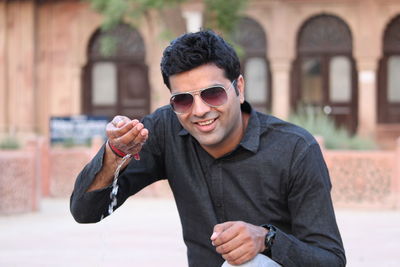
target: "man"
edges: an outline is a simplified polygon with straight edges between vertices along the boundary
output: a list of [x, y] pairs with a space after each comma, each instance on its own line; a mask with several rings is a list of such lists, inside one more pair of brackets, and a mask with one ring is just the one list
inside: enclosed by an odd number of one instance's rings
[[[116, 116], [107, 126], [108, 141], [78, 176], [71, 199], [71, 211], [76, 221], [83, 223], [97, 222], [117, 208], [129, 197], [148, 185], [160, 179], [168, 179], [176, 202], [183, 229], [183, 235], [187, 250], [189, 266], [227, 266], [244, 264], [250, 266], [344, 266], [346, 262], [342, 242], [336, 223], [330, 195], [331, 186], [328, 172], [318, 145], [313, 137], [303, 129], [273, 117], [255, 111], [244, 99], [245, 83], [236, 53], [222, 38], [211, 31], [202, 31], [183, 35], [176, 39], [165, 49], [161, 64], [163, 79], [171, 94], [170, 105], [159, 109], [139, 122], [122, 116]], [[114, 181], [114, 173], [121, 162], [121, 174]], [[120, 159], [126, 154], [131, 154], [140, 160]]]

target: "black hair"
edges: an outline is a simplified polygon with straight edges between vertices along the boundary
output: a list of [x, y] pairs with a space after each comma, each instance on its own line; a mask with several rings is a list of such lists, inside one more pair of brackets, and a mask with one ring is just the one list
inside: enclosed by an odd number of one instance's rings
[[[170, 44], [164, 51], [161, 63], [161, 71], [165, 85], [170, 89], [169, 77], [195, 68], [205, 64], [212, 63], [224, 70], [225, 76], [231, 81], [237, 79], [240, 74], [240, 63], [237, 55], [233, 48], [221, 37], [212, 31], [210, 30], [206, 30], [193, 33], [187, 33], [173, 40]], [[236, 91], [236, 82], [234, 86]]]

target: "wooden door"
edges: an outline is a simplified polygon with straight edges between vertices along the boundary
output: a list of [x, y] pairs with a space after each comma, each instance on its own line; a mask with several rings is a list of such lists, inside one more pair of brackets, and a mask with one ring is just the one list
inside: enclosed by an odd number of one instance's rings
[[383, 54], [383, 58], [380, 60], [378, 76], [378, 122], [383, 123], [396, 124], [400, 123], [400, 16], [396, 16], [388, 25], [384, 35]]
[[[148, 80], [148, 69], [145, 63], [145, 48], [143, 40], [138, 31], [126, 24], [122, 24], [107, 32], [97, 30], [92, 37], [88, 47], [88, 62], [83, 69], [82, 86], [83, 105], [82, 109], [84, 114], [91, 115], [107, 116], [110, 119], [116, 115], [123, 115], [133, 118], [139, 119], [150, 112], [150, 88]], [[105, 37], [110, 38], [115, 42], [115, 51], [105, 55], [102, 51], [101, 44]]]
[[350, 32], [344, 22], [334, 16], [326, 15], [321, 15], [313, 18], [306, 22], [299, 34], [298, 43], [298, 55], [293, 65], [291, 103], [294, 110], [302, 109], [306, 108], [309, 112], [316, 113], [323, 112], [334, 120], [338, 126], [346, 127], [352, 134], [356, 132], [358, 115], [357, 84], [355, 64], [351, 54], [352, 49]]
[[122, 114], [131, 118], [135, 118], [139, 119], [142, 118], [150, 112], [149, 108], [150, 106], [149, 99], [150, 101], [150, 90], [147, 75], [148, 70], [146, 65], [140, 64], [130, 64], [124, 63], [119, 65], [119, 84], [118, 88], [119, 92], [119, 98], [118, 105], [117, 109], [119, 114]]

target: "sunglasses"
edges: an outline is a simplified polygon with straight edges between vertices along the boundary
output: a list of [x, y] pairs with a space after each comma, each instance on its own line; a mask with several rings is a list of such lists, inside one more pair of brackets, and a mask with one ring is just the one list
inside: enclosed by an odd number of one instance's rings
[[195, 95], [200, 95], [200, 97], [204, 103], [212, 107], [218, 107], [226, 103], [228, 98], [227, 92], [237, 80], [233, 80], [227, 89], [221, 85], [217, 85], [198, 90], [188, 92], [180, 93], [173, 93], [170, 99], [170, 104], [175, 113], [180, 114], [188, 112], [191, 108], [193, 104]]

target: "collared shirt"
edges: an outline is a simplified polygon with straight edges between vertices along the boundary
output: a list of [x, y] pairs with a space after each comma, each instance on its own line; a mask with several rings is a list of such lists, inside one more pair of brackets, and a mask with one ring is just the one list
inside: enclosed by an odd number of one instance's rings
[[[149, 138], [140, 153], [140, 161], [132, 161], [119, 177], [118, 207], [122, 204], [126, 199], [148, 185], [160, 179], [167, 179], [174, 195], [182, 225], [184, 241], [187, 247], [188, 262], [190, 267], [219, 266], [225, 261], [211, 244], [210, 237], [216, 224], [228, 221], [242, 221], [256, 225], [271, 224], [278, 228], [271, 252], [271, 258], [284, 266], [345, 266], [346, 259], [339, 231], [336, 222], [330, 194], [331, 185], [327, 168], [318, 144], [308, 132], [301, 128], [271, 116], [254, 111], [246, 101], [242, 106], [242, 112], [250, 112], [250, 118], [243, 138], [238, 146], [231, 152], [217, 159], [209, 155], [200, 145], [180, 124], [175, 114], [168, 105], [144, 118], [143, 123], [149, 131]], [[102, 216], [107, 216], [107, 208], [110, 202], [110, 187], [91, 192], [85, 192], [97, 173], [101, 169], [104, 150], [104, 145], [94, 159], [82, 170], [77, 179], [71, 199], [71, 211], [77, 222], [98, 222]]]

